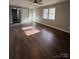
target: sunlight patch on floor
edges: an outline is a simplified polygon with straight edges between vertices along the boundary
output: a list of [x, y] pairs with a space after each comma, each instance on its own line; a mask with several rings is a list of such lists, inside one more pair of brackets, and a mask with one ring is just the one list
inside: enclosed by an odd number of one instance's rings
[[28, 26], [30, 27], [22, 27], [22, 29], [27, 36], [28, 36], [41, 32], [39, 30], [32, 26]]

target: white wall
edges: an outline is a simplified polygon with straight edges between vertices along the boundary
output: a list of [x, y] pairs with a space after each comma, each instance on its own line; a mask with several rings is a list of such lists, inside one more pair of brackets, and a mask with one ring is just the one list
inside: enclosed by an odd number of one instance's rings
[[22, 8], [21, 11], [21, 23], [28, 24], [33, 22], [33, 10], [31, 9]]
[[10, 24], [13, 23], [12, 18], [12, 14], [11, 7], [9, 7], [9, 22]]
[[29, 20], [29, 10], [27, 9], [21, 8], [21, 23], [27, 23]]

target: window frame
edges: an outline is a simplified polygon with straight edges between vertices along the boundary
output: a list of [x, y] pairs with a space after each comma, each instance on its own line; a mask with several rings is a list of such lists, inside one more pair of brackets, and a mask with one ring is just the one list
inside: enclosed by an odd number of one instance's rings
[[[44, 18], [42, 19], [51, 20], [55, 20], [56, 18], [56, 7], [54, 7], [52, 8], [44, 8], [46, 9], [48, 9], [48, 14], [47, 18], [42, 17]], [[54, 15], [53, 17], [55, 18], [50, 19], [49, 16], [50, 12], [49, 14], [50, 9], [53, 9], [54, 8], [55, 10]], [[44, 15], [44, 9], [43, 10], [43, 17]]]
[[[48, 19], [48, 15], [47, 14], [47, 18], [44, 18], [45, 14], [44, 13], [46, 9], [43, 9], [43, 19], [47, 19]], [[49, 15], [49, 10], [47, 8], [48, 12], [47, 12]]]

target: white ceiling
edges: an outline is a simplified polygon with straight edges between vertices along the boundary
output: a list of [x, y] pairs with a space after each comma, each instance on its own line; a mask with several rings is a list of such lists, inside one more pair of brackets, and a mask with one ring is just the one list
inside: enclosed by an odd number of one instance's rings
[[39, 7], [49, 5], [62, 2], [67, 1], [69, 0], [42, 0], [43, 5], [35, 5], [33, 2], [33, 0], [9, 0], [9, 4], [11, 5], [18, 6], [22, 7], [31, 8]]

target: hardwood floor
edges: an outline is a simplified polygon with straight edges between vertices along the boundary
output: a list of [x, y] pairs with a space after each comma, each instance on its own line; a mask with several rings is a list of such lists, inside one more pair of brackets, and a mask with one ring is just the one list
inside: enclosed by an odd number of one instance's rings
[[14, 25], [15, 26], [10, 26], [10, 30], [9, 31], [10, 33], [9, 38], [10, 36], [9, 47], [10, 48], [9, 51], [10, 51], [9, 55], [10, 59], [70, 59], [70, 35], [67, 33], [54, 29], [43, 25], [39, 24], [35, 23], [37, 24], [35, 26], [33, 26], [41, 32], [28, 36], [27, 36], [23, 30], [21, 28], [26, 26], [27, 28], [27, 25], [23, 26], [25, 25], [21, 25], [19, 24], [18, 26]]

